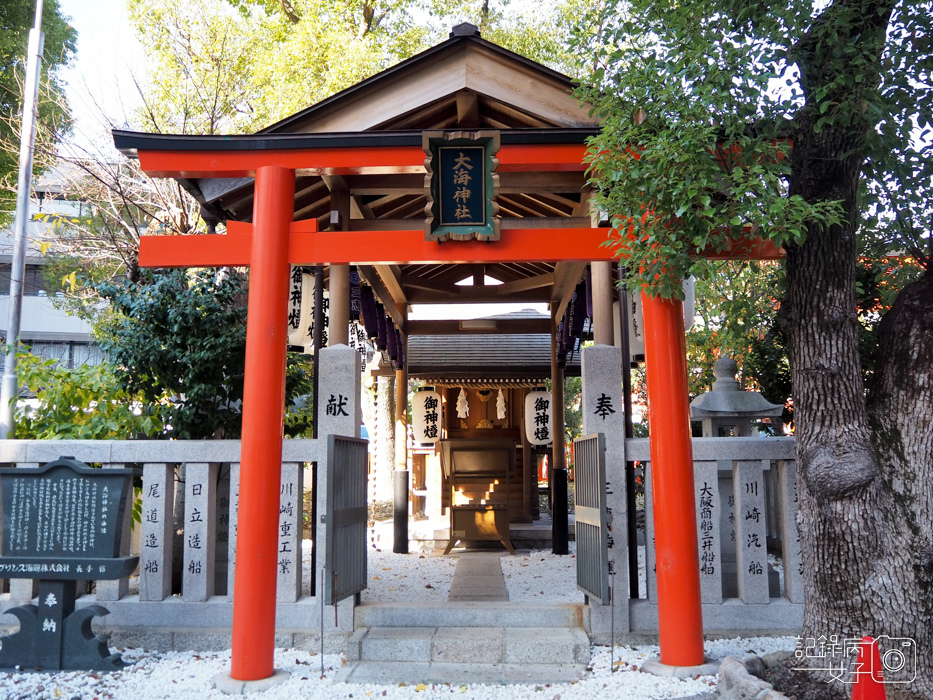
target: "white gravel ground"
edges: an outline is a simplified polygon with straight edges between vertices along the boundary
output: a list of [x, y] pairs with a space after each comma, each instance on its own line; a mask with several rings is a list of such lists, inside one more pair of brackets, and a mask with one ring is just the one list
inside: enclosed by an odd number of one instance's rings
[[[291, 674], [288, 681], [266, 691], [249, 695], [258, 700], [328, 700], [339, 698], [406, 700], [432, 700], [451, 697], [475, 700], [566, 700], [682, 698], [710, 691], [716, 686], [713, 675], [683, 681], [637, 672], [644, 659], [659, 654], [658, 646], [646, 645], [636, 647], [616, 646], [614, 672], [609, 671], [609, 647], [595, 647], [591, 663], [592, 672], [586, 679], [572, 684], [498, 686], [433, 684], [401, 685], [343, 684], [333, 678], [345, 659], [337, 655], [324, 655], [325, 675], [321, 677], [320, 656], [296, 650], [276, 649], [275, 666]], [[92, 674], [77, 672], [50, 674], [0, 674], [0, 696], [8, 700], [104, 700], [217, 700], [228, 697], [213, 689], [210, 681], [216, 674], [229, 671], [230, 652], [159, 653], [131, 649], [123, 651], [125, 660], [135, 662], [123, 671], [110, 674]], [[706, 643], [707, 654], [716, 658], [732, 655], [743, 658], [750, 652], [760, 654], [781, 650], [794, 650], [794, 637], [720, 640]]]
[[[337, 655], [324, 655], [325, 674], [321, 677], [321, 656], [296, 650], [276, 649], [275, 666], [292, 674], [286, 683], [250, 696], [262, 700], [369, 698], [425, 700], [453, 697], [481, 700], [568, 700], [678, 698], [712, 691], [716, 679], [710, 675], [684, 681], [657, 677], [636, 671], [645, 659], [659, 654], [657, 645], [617, 646], [614, 651], [614, 672], [610, 672], [610, 648], [594, 646], [590, 674], [577, 684], [501, 686], [431, 684], [382, 686], [337, 683], [333, 677], [346, 660]], [[179, 699], [208, 700], [228, 697], [211, 688], [211, 677], [230, 668], [230, 652], [161, 653], [135, 649], [120, 650], [131, 666], [114, 674], [75, 673], [0, 673], [0, 700], [93, 700], [98, 699], [135, 700]], [[447, 600], [458, 558], [416, 554], [402, 555], [369, 550], [370, 589], [363, 594], [365, 600]], [[500, 558], [511, 601], [580, 602], [574, 581], [576, 560], [572, 551], [570, 556], [557, 557], [546, 551], [520, 552], [517, 556]], [[739, 656], [795, 649], [794, 637], [712, 640], [705, 643], [708, 657]], [[305, 548], [306, 559], [311, 547]]]

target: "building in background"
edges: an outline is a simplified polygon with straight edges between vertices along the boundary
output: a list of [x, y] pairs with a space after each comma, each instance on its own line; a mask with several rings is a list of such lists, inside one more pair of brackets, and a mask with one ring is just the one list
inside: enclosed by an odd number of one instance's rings
[[[54, 307], [54, 297], [62, 294], [60, 284], [47, 283], [43, 268], [46, 262], [39, 245], [45, 231], [54, 226], [70, 225], [90, 216], [88, 203], [69, 199], [63, 184], [65, 179], [53, 170], [34, 188], [34, 197], [30, 202], [29, 221], [27, 225], [27, 247], [20, 338], [34, 355], [57, 360], [62, 367], [71, 368], [87, 364], [98, 364], [101, 360], [100, 350], [92, 343], [90, 323]], [[9, 321], [10, 297], [10, 278], [13, 250], [13, 233], [12, 226], [0, 231], [0, 334], [5, 340]]]

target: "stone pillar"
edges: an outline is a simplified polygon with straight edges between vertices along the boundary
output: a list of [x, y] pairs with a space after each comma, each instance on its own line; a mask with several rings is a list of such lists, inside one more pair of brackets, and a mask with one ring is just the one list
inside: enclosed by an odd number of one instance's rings
[[[320, 402], [321, 412], [319, 424], [320, 438], [323, 442], [317, 467], [317, 491], [314, 495], [318, 520], [315, 549], [317, 575], [323, 569], [327, 554], [327, 520], [331, 512], [327, 497], [326, 485], [330, 466], [326, 457], [326, 446], [329, 435], [339, 435], [358, 438], [360, 434], [359, 409], [361, 382], [359, 367], [359, 353], [354, 349], [344, 345], [325, 348], [321, 352]], [[351, 614], [353, 603], [352, 599], [341, 602], [341, 616], [345, 618]], [[316, 594], [323, 595], [324, 583], [318, 577]]]
[[142, 534], [140, 552], [140, 562], [139, 597], [140, 601], [160, 601], [171, 595], [172, 534], [174, 489], [174, 470], [171, 464], [160, 463], [154, 464], [148, 463], [143, 466]]
[[216, 488], [218, 463], [189, 463], [187, 467], [185, 489], [184, 548], [184, 563], [182, 597], [185, 602], [204, 602], [214, 595], [214, 570], [215, 564], [212, 550], [215, 539], [216, 517]]
[[758, 461], [736, 462], [733, 468], [733, 481], [735, 500], [735, 525], [737, 564], [738, 597], [746, 604], [754, 603], [765, 604], [769, 602], [768, 574], [764, 488], [762, 463]]
[[277, 602], [293, 603], [297, 601], [301, 594], [302, 556], [301, 548], [302, 540], [302, 464], [290, 462], [282, 464], [279, 511], [280, 512], [277, 586], [276, 595]]
[[717, 462], [713, 461], [695, 462], [694, 472], [700, 569], [701, 599], [703, 603], [722, 604], [722, 563], [720, 539], [721, 518], [719, 513], [722, 509], [719, 493], [719, 483]]
[[[615, 600], [615, 631], [625, 634], [628, 630], [628, 596], [627, 507], [626, 488], [625, 431], [623, 405], [620, 349], [607, 345], [596, 345], [582, 350], [582, 391], [583, 435], [601, 433], [605, 436], [606, 482], [604, 486], [609, 520], [609, 542], [608, 563], [612, 593]], [[596, 291], [594, 274], [594, 312], [595, 316]]]
[[781, 461], [777, 463], [782, 523], [782, 549], [784, 572], [784, 596], [792, 603], [804, 603], [802, 557], [799, 534], [796, 522], [796, 515], [798, 507], [798, 497], [796, 483], [796, 466], [793, 460]]
[[228, 565], [227, 594], [231, 599], [234, 594], [234, 586], [236, 562], [236, 549], [238, 525], [239, 503], [240, 463], [230, 463], [230, 506], [228, 523]]

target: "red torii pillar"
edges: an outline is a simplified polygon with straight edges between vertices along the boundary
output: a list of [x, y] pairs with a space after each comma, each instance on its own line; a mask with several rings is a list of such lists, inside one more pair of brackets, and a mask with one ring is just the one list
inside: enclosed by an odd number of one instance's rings
[[646, 365], [646, 377], [651, 418], [650, 444], [660, 651], [661, 663], [673, 666], [697, 666], [704, 663], [703, 634], [691, 432], [689, 414], [683, 302], [650, 297], [642, 293]]
[[[256, 167], [253, 224], [230, 227], [239, 232], [220, 236], [174, 236], [162, 238], [159, 255], [152, 255], [153, 238], [141, 241], [141, 267], [230, 265], [250, 267], [241, 441], [241, 459], [233, 611], [231, 677], [238, 681], [258, 681], [273, 675], [280, 486], [285, 396], [285, 367], [287, 344], [287, 310], [290, 273], [290, 236], [294, 211], [295, 171], [275, 164]], [[302, 222], [303, 231], [315, 229], [314, 222]]]
[[284, 420], [288, 288], [290, 276], [289, 249], [289, 232], [294, 210], [295, 172], [279, 166], [262, 166], [256, 172], [252, 242], [251, 246], [241, 444], [239, 523], [237, 538], [233, 610], [231, 677], [237, 680], [259, 680], [272, 676], [276, 610], [276, 588], [282, 445]]

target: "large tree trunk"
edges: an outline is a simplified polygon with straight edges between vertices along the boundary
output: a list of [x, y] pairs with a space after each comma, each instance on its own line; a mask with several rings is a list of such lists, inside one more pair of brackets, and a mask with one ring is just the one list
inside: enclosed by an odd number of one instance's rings
[[[924, 529], [930, 525], [931, 464], [931, 388], [933, 381], [933, 284], [928, 273], [923, 283], [905, 290], [883, 327], [884, 340], [876, 369], [878, 385], [868, 414], [859, 356], [855, 287], [857, 192], [864, 154], [864, 138], [850, 124], [820, 126], [819, 100], [834, 99], [838, 105], [858, 105], [860, 98], [835, 85], [840, 65], [864, 58], [879, 60], [890, 8], [866, 0], [836, 1], [815, 25], [796, 53], [808, 103], [800, 115], [794, 141], [790, 193], [812, 201], [841, 201], [845, 212], [843, 224], [826, 228], [813, 225], [803, 246], [788, 246], [786, 299], [781, 311], [787, 334], [795, 403], [800, 532], [806, 593], [803, 638], [838, 636], [839, 640], [867, 635], [911, 638], [916, 641], [918, 682], [888, 685], [888, 699], [933, 697], [933, 600], [930, 595], [931, 540]], [[848, 686], [835, 682], [823, 687], [842, 696]], [[816, 98], [820, 88], [838, 91], [827, 98]], [[826, 666], [827, 659], [816, 658], [810, 666]]]

